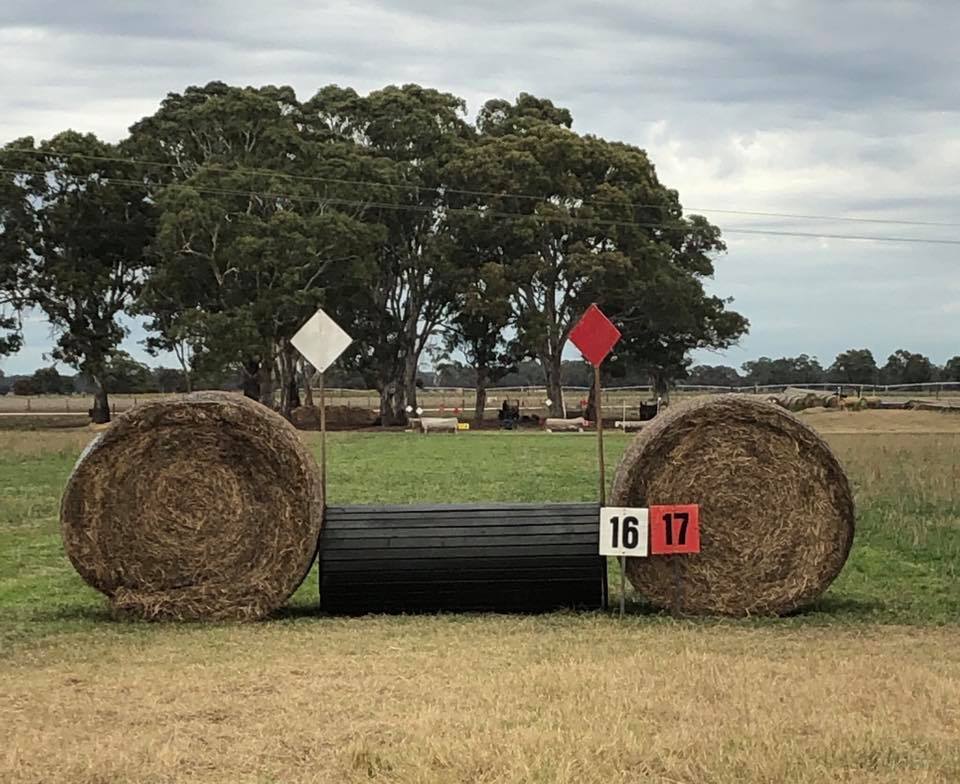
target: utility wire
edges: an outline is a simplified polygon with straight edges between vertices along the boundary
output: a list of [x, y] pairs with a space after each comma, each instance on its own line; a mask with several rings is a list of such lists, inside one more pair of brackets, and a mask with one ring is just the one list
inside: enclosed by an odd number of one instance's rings
[[[277, 170], [204, 164], [203, 168], [209, 171], [275, 177], [299, 181], [386, 188], [408, 190], [412, 189], [441, 194], [447, 193], [472, 196], [542, 201], [548, 201], [550, 197], [545, 195], [460, 189], [449, 187], [437, 188], [412, 184], [391, 183], [288, 173]], [[710, 213], [798, 220], [845, 222], [951, 228], [960, 227], [960, 222], [947, 222], [831, 215], [789, 213], [721, 208], [686, 207], [688, 213]], [[13, 153], [119, 163], [141, 166], [175, 169], [183, 168], [178, 164], [171, 162], [153, 161], [117, 156], [101, 156], [82, 153], [64, 153], [23, 148], [11, 148], [4, 151]], [[678, 204], [637, 203], [598, 199], [582, 200], [582, 206], [603, 205], [636, 209], [653, 209], [668, 210], [682, 207]]]
[[[283, 199], [308, 203], [354, 206], [372, 209], [434, 213], [438, 209], [431, 206], [398, 204], [333, 197], [308, 196], [266, 191], [227, 189], [179, 183], [183, 187], [198, 193], [268, 199]], [[534, 213], [520, 213], [473, 208], [442, 207], [442, 211], [451, 214], [459, 214], [517, 220], [524, 219], [545, 222], [560, 222], [579, 225], [625, 228], [629, 227], [668, 230], [685, 229], [685, 224], [630, 221]], [[742, 228], [727, 228], [722, 233], [825, 239], [960, 246], [960, 239], [940, 239], [936, 238], [841, 234]], [[149, 186], [141, 180], [107, 177], [97, 177], [98, 184], [131, 187], [149, 191]], [[0, 167], [0, 172], [15, 175], [36, 176], [38, 172]]]

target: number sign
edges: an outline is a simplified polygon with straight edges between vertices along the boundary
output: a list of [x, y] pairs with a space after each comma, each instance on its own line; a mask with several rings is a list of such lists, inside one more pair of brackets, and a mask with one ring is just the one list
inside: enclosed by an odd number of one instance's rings
[[661, 555], [700, 553], [699, 505], [661, 505], [650, 507], [649, 513], [650, 531], [650, 554]]
[[600, 511], [600, 555], [605, 555], [643, 557], [648, 555], [648, 540], [649, 526], [648, 510], [644, 508], [602, 507]]

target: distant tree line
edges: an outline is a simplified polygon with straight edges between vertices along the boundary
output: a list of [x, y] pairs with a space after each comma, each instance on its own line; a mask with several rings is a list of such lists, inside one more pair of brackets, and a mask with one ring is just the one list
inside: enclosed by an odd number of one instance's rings
[[[866, 385], [890, 385], [935, 382], [960, 382], [960, 354], [939, 367], [923, 355], [900, 349], [890, 355], [883, 366], [878, 366], [870, 349], [851, 349], [838, 355], [831, 365], [824, 368], [816, 358], [804, 355], [774, 359], [764, 357], [744, 363], [741, 372], [730, 366], [695, 365], [675, 382], [695, 385], [730, 387], [823, 383]], [[164, 367], [152, 368], [135, 360], [124, 351], [117, 351], [110, 358], [105, 372], [112, 392], [123, 394], [172, 393], [188, 391], [183, 369]], [[37, 369], [32, 375], [6, 377], [0, 370], [0, 395], [42, 395], [95, 394], [96, 386], [92, 379], [81, 374], [73, 376], [62, 374], [53, 366]], [[417, 389], [435, 387], [476, 388], [477, 370], [458, 359], [438, 362], [435, 371], [417, 373]], [[496, 381], [499, 387], [543, 387], [543, 374], [541, 364], [527, 360], [517, 363]], [[243, 372], [225, 367], [219, 372], [193, 376], [195, 388], [235, 390], [243, 387]], [[589, 388], [593, 382], [593, 370], [582, 360], [564, 360], [560, 366], [563, 386]], [[331, 387], [366, 389], [363, 375], [356, 371], [334, 368], [327, 379]], [[649, 378], [641, 369], [609, 379], [619, 386], [648, 386]]]
[[[165, 367], [152, 368], [133, 359], [127, 352], [118, 350], [112, 354], [105, 368], [104, 376], [112, 393], [120, 394], [178, 393], [187, 392], [186, 380], [182, 369]], [[94, 380], [83, 374], [61, 374], [56, 366], [50, 366], [38, 369], [31, 374], [6, 376], [0, 370], [0, 395], [13, 394], [22, 396], [49, 395], [96, 394], [97, 386]], [[227, 372], [213, 375], [207, 374], [196, 379], [199, 389], [239, 389], [241, 385], [239, 374]]]
[[15, 351], [22, 342], [17, 313], [28, 307], [41, 311], [58, 335], [50, 358], [75, 369], [94, 386], [97, 418], [109, 418], [108, 392], [120, 390], [124, 314], [146, 320], [148, 351], [175, 355], [185, 389], [193, 389], [219, 375], [238, 375], [243, 393], [291, 412], [310, 373], [289, 340], [318, 306], [327, 310], [356, 340], [336, 369], [379, 391], [383, 423], [404, 423], [408, 404], [416, 405], [418, 370], [427, 351], [455, 358], [471, 370], [481, 412], [487, 389], [534, 361], [556, 414], [562, 413], [563, 347], [575, 320], [594, 301], [614, 319], [625, 336], [605, 371], [611, 379], [637, 376], [663, 387], [685, 375], [692, 349], [726, 349], [746, 333], [749, 322], [702, 286], [725, 247], [718, 228], [699, 215], [685, 215], [677, 193], [662, 184], [643, 149], [574, 132], [569, 111], [532, 95], [487, 102], [470, 123], [462, 98], [418, 85], [392, 86], [363, 95], [339, 86], [324, 87], [304, 103], [290, 87], [239, 88], [216, 82], [169, 95], [117, 145], [71, 130], [39, 142], [30, 137], [13, 140], [0, 150], [0, 355]]
[[803, 354], [796, 357], [785, 357], [774, 359], [764, 357], [742, 364], [742, 373], [729, 366], [699, 365], [692, 367], [687, 375], [687, 383], [719, 386], [800, 384], [807, 383], [828, 383], [868, 385], [888, 385], [960, 381], [960, 355], [949, 359], [941, 368], [924, 355], [901, 349], [888, 356], [884, 365], [879, 366], [870, 349], [850, 349], [839, 354], [831, 365], [824, 368], [816, 358]]

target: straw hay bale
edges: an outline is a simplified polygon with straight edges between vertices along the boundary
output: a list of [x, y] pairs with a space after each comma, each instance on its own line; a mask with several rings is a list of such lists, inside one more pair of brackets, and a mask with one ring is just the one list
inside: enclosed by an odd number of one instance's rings
[[107, 596], [116, 610], [151, 619], [255, 619], [280, 607], [305, 577], [315, 553], [323, 516], [319, 469], [292, 426], [268, 408], [234, 394], [201, 393], [177, 399], [146, 403], [123, 414], [84, 451], [70, 476], [61, 502], [61, 526], [66, 553], [84, 580]]
[[779, 394], [771, 396], [767, 399], [791, 411], [796, 412], [811, 408], [830, 407], [838, 407], [839, 399], [835, 393], [818, 390], [812, 390], [789, 387]]
[[315, 431], [320, 429], [321, 419], [319, 409], [315, 406], [301, 406], [293, 409], [290, 413], [290, 422], [299, 430]]
[[830, 448], [811, 428], [780, 407], [741, 395], [721, 395], [674, 407], [648, 424], [628, 447], [616, 471], [610, 505], [641, 507], [653, 504], [700, 504], [701, 550], [700, 554], [629, 559], [626, 573], [637, 591], [655, 605], [683, 613], [739, 616], [788, 613], [810, 603], [827, 588], [846, 562], [854, 534], [854, 505], [847, 477]]
[[328, 428], [348, 428], [371, 427], [378, 423], [378, 412], [366, 408], [343, 405], [333, 405], [327, 404], [326, 421]]

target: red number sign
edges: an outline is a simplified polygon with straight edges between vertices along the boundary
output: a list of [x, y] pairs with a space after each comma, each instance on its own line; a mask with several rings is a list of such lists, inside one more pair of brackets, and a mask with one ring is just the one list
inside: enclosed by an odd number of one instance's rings
[[699, 505], [661, 505], [650, 507], [649, 513], [650, 535], [650, 555], [661, 555], [695, 553], [700, 552]]

